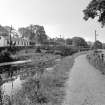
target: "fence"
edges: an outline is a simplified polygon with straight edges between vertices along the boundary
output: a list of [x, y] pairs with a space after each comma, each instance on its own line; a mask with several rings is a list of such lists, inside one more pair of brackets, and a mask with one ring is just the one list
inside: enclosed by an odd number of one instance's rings
[[92, 64], [95, 68], [99, 69], [102, 73], [103, 74], [105, 74], [105, 54], [103, 52], [99, 51], [95, 51], [90, 53], [87, 55], [87, 58], [90, 64]]

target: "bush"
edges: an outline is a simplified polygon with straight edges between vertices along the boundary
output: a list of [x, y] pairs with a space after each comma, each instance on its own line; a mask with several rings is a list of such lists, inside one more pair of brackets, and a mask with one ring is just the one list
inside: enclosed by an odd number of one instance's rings
[[78, 50], [78, 49], [73, 47], [73, 49], [71, 46], [59, 45], [51, 45], [53, 46], [49, 45], [44, 45], [40, 46], [40, 49], [46, 50], [46, 53], [52, 53], [57, 54], [62, 56], [66, 56], [71, 55], [77, 52]]
[[100, 70], [102, 74], [105, 74], [105, 67], [104, 56], [101, 51], [95, 51], [87, 55], [87, 58], [90, 64], [94, 66], [95, 68]]
[[[57, 66], [53, 68], [55, 69], [50, 72], [51, 71], [44, 71], [44, 72], [41, 76], [41, 78], [35, 78], [35, 74], [33, 72], [33, 77], [31, 76], [24, 84], [23, 82], [22, 88], [19, 92], [14, 95], [13, 98], [14, 98], [13, 101], [15, 104], [16, 105], [60, 105], [62, 102], [64, 97], [65, 91], [64, 93], [65, 89], [64, 91], [64, 85], [68, 77], [68, 73], [73, 64], [73, 57], [69, 58], [65, 58], [60, 62], [57, 64], [55, 65]], [[40, 70], [39, 68], [38, 71]]]
[[[10, 52], [6, 49], [7, 50], [2, 50], [0, 54], [0, 63], [11, 62], [17, 59], [13, 59]], [[0, 66], [0, 74], [7, 72], [8, 72], [8, 74], [10, 77], [13, 73], [13, 71], [17, 70], [17, 68], [12, 66], [13, 65], [6, 65], [4, 66]]]
[[55, 54], [60, 54], [62, 56], [68, 56], [73, 54], [77, 52], [77, 49], [74, 49], [68, 46], [56, 46], [55, 49]]
[[40, 47], [37, 47], [36, 49], [36, 53], [41, 53], [41, 51]]
[[1, 50], [0, 57], [0, 63], [6, 62], [10, 62], [13, 61], [13, 57], [12, 59], [11, 54], [7, 49], [2, 51]]

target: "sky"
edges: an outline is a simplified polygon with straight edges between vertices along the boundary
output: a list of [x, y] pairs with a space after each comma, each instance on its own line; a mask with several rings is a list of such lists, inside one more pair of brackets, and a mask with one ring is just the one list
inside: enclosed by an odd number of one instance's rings
[[4, 26], [7, 25], [11, 25], [15, 28], [18, 29], [18, 27], [25, 27], [31, 24], [37, 25], [36, 24], [44, 26], [46, 33], [49, 37], [60, 37], [60, 35], [64, 38], [71, 38], [75, 36], [82, 37], [86, 40], [89, 41], [94, 41], [94, 31], [97, 30], [97, 35], [98, 33], [97, 39], [101, 41], [101, 42], [105, 42], [105, 28], [101, 28], [100, 26], [102, 26], [95, 20], [89, 19], [89, 21], [87, 21], [83, 20], [83, 16], [84, 16], [82, 11], [83, 11], [91, 0], [0, 0], [0, 24]]

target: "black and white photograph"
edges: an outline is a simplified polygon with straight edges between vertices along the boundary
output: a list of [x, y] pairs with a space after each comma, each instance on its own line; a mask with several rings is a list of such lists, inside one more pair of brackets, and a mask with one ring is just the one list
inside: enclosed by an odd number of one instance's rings
[[0, 105], [105, 105], [105, 0], [0, 0]]

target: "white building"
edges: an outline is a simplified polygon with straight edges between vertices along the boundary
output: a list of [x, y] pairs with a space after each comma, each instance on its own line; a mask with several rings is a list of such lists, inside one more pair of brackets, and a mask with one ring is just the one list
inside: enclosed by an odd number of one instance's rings
[[[14, 45], [15, 43], [15, 46], [29, 46], [30, 44], [29, 40], [27, 39], [19, 38], [11, 37], [11, 40]], [[1, 34], [0, 39], [0, 47], [9, 46], [10, 44], [10, 37], [8, 36], [2, 36]]]

